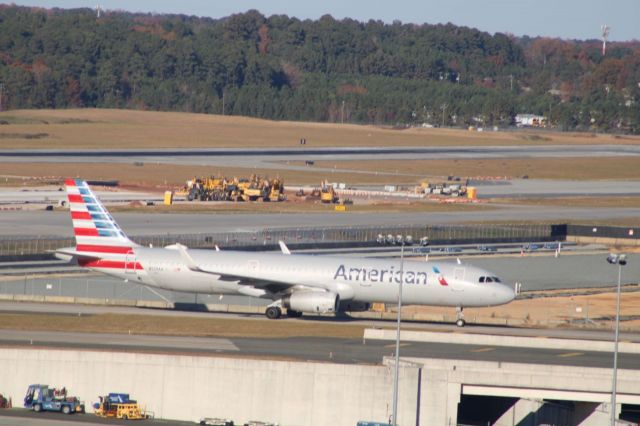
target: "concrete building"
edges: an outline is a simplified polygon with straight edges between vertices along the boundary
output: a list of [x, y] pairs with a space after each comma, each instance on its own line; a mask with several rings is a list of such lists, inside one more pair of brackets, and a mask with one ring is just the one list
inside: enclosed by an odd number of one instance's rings
[[543, 116], [532, 114], [517, 114], [515, 117], [515, 122], [517, 127], [546, 127], [546, 118]]

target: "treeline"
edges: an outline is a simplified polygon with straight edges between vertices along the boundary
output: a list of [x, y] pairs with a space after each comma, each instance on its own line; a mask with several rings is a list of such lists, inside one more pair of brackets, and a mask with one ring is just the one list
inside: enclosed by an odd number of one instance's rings
[[217, 20], [179, 15], [151, 15], [104, 11], [99, 18], [92, 9], [52, 10], [0, 5], [0, 94], [3, 108], [47, 108], [96, 107], [165, 110], [241, 115], [284, 120], [324, 121], [405, 125], [511, 125], [517, 112], [545, 115], [555, 128], [640, 133], [640, 42], [612, 43], [603, 58], [598, 41], [517, 38], [503, 34], [492, 35], [473, 29], [451, 25], [419, 25], [373, 21], [336, 20], [327, 15], [317, 20], [300, 20], [281, 15], [266, 17], [254, 10]]

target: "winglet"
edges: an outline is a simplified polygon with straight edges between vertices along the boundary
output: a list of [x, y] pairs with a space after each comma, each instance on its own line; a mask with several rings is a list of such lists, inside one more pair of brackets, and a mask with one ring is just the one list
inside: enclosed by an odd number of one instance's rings
[[455, 259], [457, 260], [457, 264], [460, 265], [462, 264], [462, 260], [461, 262], [460, 258]]
[[292, 254], [291, 253], [290, 251], [284, 242], [285, 241], [279, 240], [279, 245], [283, 254], [288, 255]]
[[188, 253], [185, 246], [184, 246], [180, 244], [175, 244], [177, 250], [178, 250], [183, 261], [188, 268], [193, 271], [200, 271], [200, 268], [194, 260]]
[[218, 245], [215, 245], [215, 249], [218, 253], [220, 250], [220, 249]]

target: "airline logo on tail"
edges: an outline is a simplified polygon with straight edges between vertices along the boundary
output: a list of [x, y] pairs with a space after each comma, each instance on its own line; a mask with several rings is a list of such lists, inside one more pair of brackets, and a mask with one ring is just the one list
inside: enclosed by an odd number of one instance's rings
[[125, 265], [127, 255], [133, 255], [136, 245], [133, 241], [129, 240], [110, 214], [89, 188], [85, 181], [77, 179], [67, 179], [65, 182], [76, 241], [76, 254], [87, 258], [78, 262], [83, 266], [109, 268], [123, 268], [127, 267], [135, 269], [142, 268], [137, 262], [133, 262], [129, 265]]

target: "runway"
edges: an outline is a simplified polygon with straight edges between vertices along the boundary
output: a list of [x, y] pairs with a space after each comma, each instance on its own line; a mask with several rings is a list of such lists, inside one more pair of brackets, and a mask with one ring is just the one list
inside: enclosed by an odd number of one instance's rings
[[101, 161], [122, 158], [129, 162], [131, 158], [155, 160], [159, 158], [206, 157], [247, 157], [332, 156], [369, 156], [389, 158], [389, 155], [404, 155], [413, 158], [420, 155], [426, 155], [430, 159], [477, 157], [491, 158], [530, 157], [584, 157], [617, 156], [640, 156], [640, 146], [632, 145], [552, 145], [548, 146], [522, 145], [520, 146], [479, 146], [475, 147], [461, 146], [391, 147], [337, 147], [315, 148], [306, 146], [293, 149], [289, 148], [248, 148], [242, 149], [216, 148], [200, 149], [196, 148], [166, 149], [139, 149], [121, 150], [117, 149], [83, 150], [42, 149], [24, 150], [0, 150], [0, 160], [25, 158], [31, 161], [58, 161], [62, 158], [68, 158], [77, 161], [84, 161], [97, 158]]

